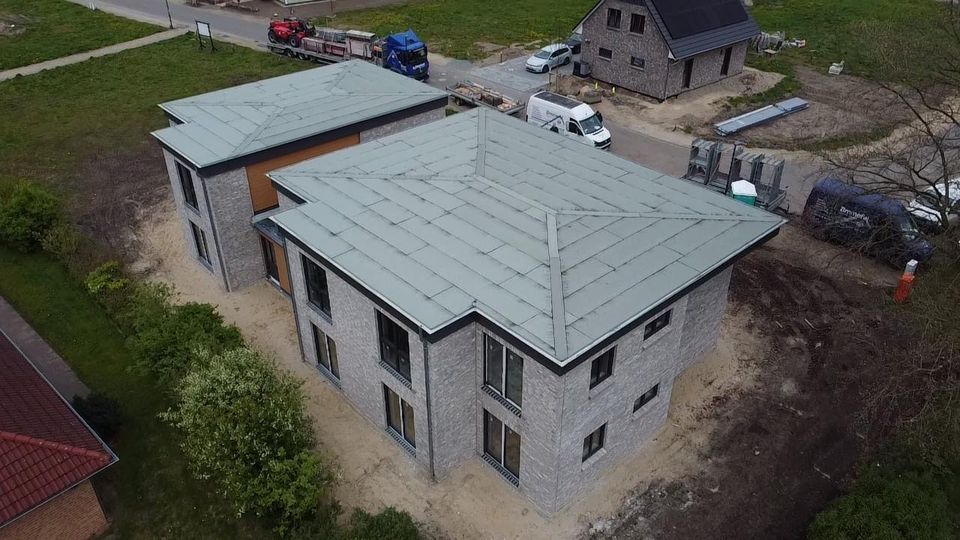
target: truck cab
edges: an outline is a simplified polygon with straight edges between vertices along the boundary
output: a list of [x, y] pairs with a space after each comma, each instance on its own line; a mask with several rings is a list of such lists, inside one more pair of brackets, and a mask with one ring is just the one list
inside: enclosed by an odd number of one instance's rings
[[804, 226], [816, 237], [849, 246], [898, 267], [913, 259], [923, 263], [932, 257], [935, 248], [921, 234], [914, 219], [901, 202], [885, 195], [868, 193], [862, 188], [833, 178], [824, 178], [815, 185], [805, 205], [802, 218]]
[[530, 98], [527, 107], [527, 121], [548, 130], [568, 136], [581, 142], [607, 151], [612, 145], [612, 138], [608, 129], [604, 127], [602, 115], [587, 104], [571, 98], [547, 91], [541, 91]]
[[390, 35], [380, 41], [380, 61], [382, 66], [403, 75], [421, 80], [429, 78], [429, 66], [427, 46], [423, 43], [411, 28], [406, 31]]

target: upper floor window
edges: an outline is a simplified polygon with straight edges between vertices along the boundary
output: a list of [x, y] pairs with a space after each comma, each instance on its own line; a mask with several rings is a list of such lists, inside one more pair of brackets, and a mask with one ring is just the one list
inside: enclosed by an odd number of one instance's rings
[[194, 209], [198, 209], [198, 203], [192, 172], [185, 166], [178, 161], [176, 162], [176, 168], [183, 194], [185, 203]]
[[600, 47], [598, 51], [598, 55], [602, 58], [607, 59], [612, 59], [612, 50]]
[[645, 17], [644, 15], [633, 13], [631, 16], [629, 32], [636, 34], [643, 34], [645, 27]]
[[582, 462], [586, 461], [604, 447], [605, 439], [605, 432], [606, 424], [604, 424], [585, 438], [583, 442], [582, 457]]
[[633, 407], [633, 412], [635, 412], [654, 399], [658, 395], [659, 387], [659, 382], [635, 400]]
[[495, 390], [518, 407], [522, 404], [523, 371], [523, 360], [521, 356], [508, 349], [502, 344], [484, 333], [484, 384]]
[[608, 8], [607, 13], [607, 27], [615, 29], [619, 29], [621, 24], [621, 11], [618, 9]]
[[615, 353], [615, 348], [611, 348], [593, 360], [591, 367], [590, 380], [590, 388], [594, 387], [612, 375]]
[[631, 66], [637, 68], [642, 71], [645, 69], [645, 59], [633, 56], [631, 56]]
[[391, 319], [378, 311], [377, 316], [381, 360], [396, 372], [407, 380], [411, 381], [411, 371], [409, 357], [409, 342], [407, 332]]
[[670, 321], [671, 311], [666, 311], [649, 323], [647, 323], [644, 329], [644, 341], [668, 326]]
[[304, 255], [301, 255], [302, 265], [304, 272], [308, 301], [322, 312], [329, 316], [331, 315], [331, 310], [328, 286], [325, 271], [315, 263]]

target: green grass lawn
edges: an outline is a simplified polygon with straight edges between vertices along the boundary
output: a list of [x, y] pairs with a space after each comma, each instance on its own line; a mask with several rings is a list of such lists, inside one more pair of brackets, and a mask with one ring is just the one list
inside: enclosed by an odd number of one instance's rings
[[[127, 149], [159, 152], [148, 132], [166, 126], [166, 120], [157, 103], [308, 68], [311, 64], [224, 43], [218, 44], [218, 52], [198, 51], [195, 39], [185, 36], [167, 41], [57, 69], [0, 83], [0, 110], [16, 112], [16, 121], [0, 123], [0, 178], [37, 178], [60, 188], [65, 176], [74, 172], [79, 163], [101, 152]], [[136, 181], [136, 178], [119, 178], [118, 181]]]
[[0, 0], [0, 27], [13, 23], [23, 31], [0, 33], [0, 70], [5, 70], [95, 49], [109, 45], [138, 38], [163, 30], [162, 27], [118, 17], [102, 11], [94, 11], [80, 5], [63, 0]]
[[120, 461], [95, 479], [113, 521], [115, 536], [121, 538], [241, 538], [262, 536], [266, 533], [249, 520], [238, 520], [227, 511], [218, 498], [207, 491], [206, 487], [191, 477], [176, 442], [175, 434], [158, 420], [157, 414], [168, 407], [168, 400], [149, 379], [130, 370], [131, 360], [124, 338], [102, 308], [71, 277], [62, 265], [45, 254], [25, 254], [0, 246], [0, 292], [72, 367], [89, 387], [112, 396], [120, 402], [126, 418], [121, 432], [111, 444]]
[[[925, 48], [943, 46], [937, 36], [942, 36], [943, 6], [934, 0], [756, 0], [752, 9], [753, 15], [764, 31], [785, 31], [788, 38], [807, 39], [807, 46], [802, 49], [787, 49], [778, 56], [808, 63], [825, 69], [833, 62], [845, 61], [846, 72], [874, 79], [885, 79], [885, 61], [909, 57], [923, 64]], [[896, 45], [879, 46], [884, 42]]]
[[505, 45], [568, 37], [576, 23], [595, 4], [594, 0], [425, 0], [393, 6], [355, 11], [339, 14], [333, 22], [338, 27], [370, 30], [383, 35], [411, 28], [438, 53], [456, 58], [475, 59], [485, 56], [475, 43], [487, 42]]

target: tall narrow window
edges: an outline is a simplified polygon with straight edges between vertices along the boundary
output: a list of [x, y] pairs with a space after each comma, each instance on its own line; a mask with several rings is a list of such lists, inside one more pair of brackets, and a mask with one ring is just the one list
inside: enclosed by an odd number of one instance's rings
[[411, 378], [411, 372], [409, 358], [409, 342], [407, 332], [396, 323], [381, 313], [377, 311], [377, 320], [380, 344], [380, 350], [381, 360], [409, 382]]
[[633, 407], [633, 412], [635, 412], [654, 399], [658, 395], [659, 387], [659, 383], [658, 383], [635, 400]]
[[505, 347], [491, 336], [484, 334], [484, 383], [519, 408], [522, 404], [523, 376], [523, 358]]
[[608, 8], [607, 13], [607, 27], [614, 29], [619, 29], [621, 24], [621, 11], [618, 9]]
[[189, 169], [179, 162], [176, 162], [176, 168], [183, 194], [185, 203], [194, 209], [198, 209], [198, 203], [192, 173]]
[[393, 431], [396, 435], [403, 438], [411, 447], [416, 447], [416, 440], [414, 412], [413, 408], [395, 392], [385, 385], [383, 387], [388, 428]]
[[583, 442], [582, 461], [586, 461], [604, 447], [605, 433], [606, 424], [604, 424], [585, 438]]
[[308, 299], [310, 303], [322, 312], [329, 316], [331, 315], [331, 308], [326, 273], [315, 263], [304, 255], [301, 255], [302, 265], [304, 272]]
[[210, 258], [206, 236], [204, 231], [194, 223], [190, 222], [191, 229], [198, 257], [205, 263], [210, 264]]
[[732, 52], [732, 47], [727, 47], [723, 52], [723, 57], [721, 71], [721, 75], [724, 76], [728, 75], [731, 60]]
[[590, 388], [594, 387], [611, 376], [613, 368], [615, 353], [615, 347], [600, 355], [592, 361], [590, 379]]
[[649, 323], [645, 325], [644, 332], [644, 340], [648, 339], [668, 326], [670, 321], [671, 311], [667, 311], [659, 316]]
[[313, 337], [313, 341], [316, 353], [316, 359], [318, 364], [322, 366], [336, 378], [339, 379], [339, 369], [337, 357], [336, 346], [332, 338], [326, 335], [315, 325], [311, 324]]
[[630, 27], [629, 32], [636, 34], [643, 34], [645, 27], [645, 17], [644, 15], [633, 13], [635, 14], [631, 14]]
[[520, 435], [511, 429], [488, 411], [484, 410], [484, 451], [486, 455], [516, 478], [520, 476], [520, 456], [521, 440]]
[[267, 276], [275, 282], [279, 283], [280, 277], [279, 269], [276, 256], [272, 242], [263, 236], [260, 237], [262, 252]]

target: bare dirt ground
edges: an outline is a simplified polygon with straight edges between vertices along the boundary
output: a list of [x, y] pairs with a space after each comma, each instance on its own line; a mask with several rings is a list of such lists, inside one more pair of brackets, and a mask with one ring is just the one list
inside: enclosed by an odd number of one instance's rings
[[[796, 536], [814, 511], [835, 494], [861, 447], [851, 420], [857, 399], [841, 375], [856, 367], [856, 356], [838, 361], [837, 340], [829, 329], [846, 324], [845, 305], [857, 305], [861, 283], [889, 283], [894, 272], [853, 259], [845, 262], [859, 266], [855, 273], [843, 269], [835, 247], [809, 240], [790, 228], [763, 250], [746, 258], [735, 273], [732, 301], [716, 348], [678, 379], [672, 396], [669, 422], [643, 451], [615, 466], [590, 490], [554, 517], [546, 518], [479, 460], [474, 460], [435, 484], [379, 429], [366, 420], [310, 366], [301, 361], [289, 301], [265, 282], [236, 293], [223, 294], [213, 277], [189, 259], [171, 201], [166, 200], [140, 226], [141, 256], [136, 265], [152, 278], [176, 285], [180, 299], [214, 303], [228, 321], [239, 326], [250, 343], [276, 358], [278, 365], [302, 378], [321, 451], [339, 465], [337, 496], [347, 509], [359, 507], [374, 511], [390, 504], [410, 512], [430, 536], [441, 538], [573, 538], [589, 536], [631, 538], [649, 535], [691, 538], [726, 531], [721, 537], [744, 537], [738, 526], [757, 534]], [[781, 263], [779, 259], [826, 262], [830, 278]]]
[[[882, 90], [874, 84], [859, 78], [846, 75], [832, 76], [803, 65], [796, 65], [795, 69], [801, 88], [798, 96], [811, 102], [808, 109], [744, 132], [737, 137], [749, 144], [773, 148], [795, 148], [819, 144], [824, 140], [835, 139], [854, 141], [876, 134], [882, 134], [911, 119], [909, 110], [897, 101], [892, 94]], [[737, 109], [723, 112], [697, 131], [702, 134], [711, 132], [713, 123], [742, 113], [756, 107], [738, 107]]]

